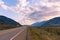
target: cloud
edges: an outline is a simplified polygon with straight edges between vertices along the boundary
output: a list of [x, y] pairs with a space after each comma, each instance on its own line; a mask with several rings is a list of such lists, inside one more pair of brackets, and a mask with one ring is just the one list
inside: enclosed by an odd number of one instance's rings
[[20, 2], [15, 6], [9, 6], [5, 5], [3, 1], [1, 0], [0, 1], [0, 7], [1, 7], [6, 10], [10, 10], [14, 12], [19, 13], [21, 16], [22, 18], [18, 21], [21, 21], [22, 24], [31, 24], [35, 22], [40, 21], [47, 20], [57, 16], [60, 16], [60, 0], [36, 0], [38, 1], [34, 0], [17, 0]]
[[4, 9], [4, 10], [8, 10], [8, 6], [6, 6], [2, 0], [0, 0], [0, 7]]

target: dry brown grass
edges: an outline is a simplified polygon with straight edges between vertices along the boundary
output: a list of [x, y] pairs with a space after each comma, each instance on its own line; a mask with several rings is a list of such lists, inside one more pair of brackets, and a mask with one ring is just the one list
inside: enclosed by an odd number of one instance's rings
[[60, 40], [60, 28], [44, 28], [40, 27], [40, 28], [29, 27], [30, 35], [32, 39], [30, 40]]

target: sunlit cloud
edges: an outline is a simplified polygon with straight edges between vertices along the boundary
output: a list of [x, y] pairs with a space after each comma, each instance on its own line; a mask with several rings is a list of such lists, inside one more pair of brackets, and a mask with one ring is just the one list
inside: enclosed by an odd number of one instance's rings
[[8, 7], [5, 5], [4, 6], [4, 2], [1, 0], [0, 1], [0, 7], [1, 7], [5, 10], [7, 10]]
[[31, 24], [35, 22], [41, 21], [48, 20], [55, 17], [60, 16], [60, 0], [36, 0], [38, 1], [34, 0], [16, 0], [19, 2], [14, 6], [9, 6], [4, 3], [4, 1], [0, 0], [0, 7], [4, 9], [5, 10], [10, 10], [16, 13], [21, 15], [21, 16], [20, 20], [16, 19], [22, 24]]

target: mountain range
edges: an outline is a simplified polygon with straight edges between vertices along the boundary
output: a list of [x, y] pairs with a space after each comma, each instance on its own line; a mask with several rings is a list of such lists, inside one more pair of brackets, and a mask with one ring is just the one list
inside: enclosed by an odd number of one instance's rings
[[39, 26], [38, 27], [44, 24], [46, 21], [41, 21], [43, 22], [37, 22], [33, 24], [31, 25], [33, 26], [37, 26], [35, 27]]
[[37, 23], [32, 24], [32, 26], [41, 26], [42, 28], [42, 26], [46, 27], [51, 26], [49, 27], [55, 26], [53, 27], [58, 26], [60, 26], [60, 17], [56, 17], [54, 18], [53, 18], [49, 20], [40, 22], [35, 22]]
[[17, 22], [7, 17], [0, 15], [0, 26], [1, 24], [8, 25], [19, 26], [20, 26], [22, 25]]
[[43, 26], [47, 26], [45, 27], [49, 26], [52, 27], [52, 26], [56, 27], [54, 26], [59, 27], [60, 25], [60, 17], [56, 17], [54, 18], [49, 20], [42, 25]]

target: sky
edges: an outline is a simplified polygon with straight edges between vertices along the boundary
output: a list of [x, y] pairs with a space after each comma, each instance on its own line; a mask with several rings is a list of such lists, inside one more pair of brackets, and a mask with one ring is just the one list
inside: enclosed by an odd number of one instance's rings
[[0, 15], [2, 15], [10, 18], [18, 22], [23, 25], [30, 25], [36, 22], [46, 21], [47, 20], [51, 19], [55, 17], [60, 17], [60, 0], [36, 0], [38, 1], [34, 0], [0, 0]]

